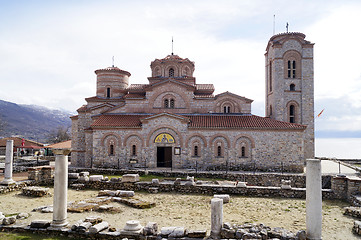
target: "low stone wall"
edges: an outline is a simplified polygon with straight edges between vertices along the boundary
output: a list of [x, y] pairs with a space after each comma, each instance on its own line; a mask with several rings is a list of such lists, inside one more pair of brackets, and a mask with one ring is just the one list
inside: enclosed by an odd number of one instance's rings
[[[306, 188], [299, 188], [283, 189], [280, 187], [270, 187], [254, 186], [240, 187], [224, 185], [176, 185], [172, 183], [160, 183], [159, 185], [155, 185], [150, 182], [127, 183], [107, 181], [90, 181], [83, 183], [85, 188], [102, 190], [107, 189], [112, 190], [123, 189], [121, 190], [142, 191], [153, 191], [155, 187], [160, 192], [173, 192], [187, 194], [200, 194], [204, 195], [225, 194], [229, 194], [245, 196], [262, 197], [271, 197], [294, 198], [306, 199]], [[322, 191], [323, 199], [334, 199], [333, 191], [325, 189]]]
[[[115, 175], [122, 175], [126, 174], [135, 173], [143, 176], [146, 172], [151, 175], [173, 178], [180, 177], [185, 178], [188, 176], [193, 176], [196, 178], [202, 178], [223, 179], [233, 181], [238, 181], [247, 182], [251, 186], [272, 186], [281, 187], [281, 180], [290, 180], [293, 187], [300, 188], [306, 188], [306, 178], [305, 174], [298, 174], [264, 173], [253, 173], [251, 172], [239, 173], [219, 171], [208, 172], [180, 171], [176, 170], [172, 171], [146, 170], [142, 169], [125, 170], [119, 169], [103, 169], [81, 168], [69, 168], [69, 172], [76, 172], [87, 171], [92, 174]], [[322, 178], [322, 189], [331, 189], [331, 180], [332, 176], [328, 175], [324, 175]]]
[[42, 183], [49, 184], [53, 183], [54, 175], [54, 171], [55, 167], [53, 166], [44, 166], [40, 167], [33, 167], [28, 169], [28, 179], [38, 183]]

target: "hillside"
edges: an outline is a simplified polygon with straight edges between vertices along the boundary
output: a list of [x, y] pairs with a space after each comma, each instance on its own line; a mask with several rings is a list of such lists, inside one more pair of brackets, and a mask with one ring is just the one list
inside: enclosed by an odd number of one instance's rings
[[71, 121], [69, 117], [72, 115], [71, 113], [58, 110], [52, 110], [44, 107], [33, 105], [22, 105], [6, 101], [0, 100], [0, 128], [2, 127], [2, 131], [0, 130], [0, 137], [7, 137], [11, 136], [18, 135], [25, 138], [34, 140], [40, 142], [46, 142], [47, 137], [51, 131], [56, 129], [61, 126], [67, 128], [71, 126]]

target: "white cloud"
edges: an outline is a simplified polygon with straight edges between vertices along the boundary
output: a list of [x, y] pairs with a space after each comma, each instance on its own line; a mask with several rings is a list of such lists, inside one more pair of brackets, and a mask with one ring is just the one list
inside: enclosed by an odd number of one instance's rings
[[[267, 42], [272, 33], [273, 15], [276, 14], [276, 33], [285, 30], [284, 23], [289, 22], [291, 31], [302, 31], [307, 35], [307, 39], [315, 43], [315, 86], [316, 112], [321, 108], [334, 109], [330, 115], [335, 118], [325, 118], [322, 129], [342, 128], [342, 123], [352, 121], [354, 112], [361, 108], [361, 63], [358, 59], [361, 49], [357, 47], [361, 41], [361, 34], [356, 26], [361, 20], [361, 5], [356, 1], [266, 1], [262, 0], [196, 1], [171, 1], [83, 1], [60, 3], [38, 2], [38, 4], [8, 5], [0, 9], [0, 27], [2, 34], [0, 41], [0, 64], [1, 78], [0, 99], [8, 100], [19, 103], [35, 104], [74, 111], [84, 103], [84, 98], [95, 95], [96, 78], [94, 70], [112, 65], [111, 58], [115, 55], [115, 65], [132, 73], [130, 83], [146, 83], [150, 72], [149, 64], [156, 58], [162, 58], [171, 53], [171, 37], [174, 36], [174, 53], [196, 62], [195, 76], [199, 83], [214, 83], [217, 93], [229, 91], [255, 100], [253, 105], [254, 113], [263, 115], [264, 93], [264, 53]], [[329, 103], [336, 99], [343, 104], [337, 111]], [[348, 126], [359, 129], [359, 125], [350, 123]]]

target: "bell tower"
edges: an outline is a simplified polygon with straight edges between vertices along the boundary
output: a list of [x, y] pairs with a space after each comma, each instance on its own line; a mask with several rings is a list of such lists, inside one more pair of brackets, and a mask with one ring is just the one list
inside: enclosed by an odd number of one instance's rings
[[314, 80], [313, 57], [313, 43], [306, 40], [304, 34], [296, 32], [288, 32], [275, 35], [271, 37], [266, 48], [265, 59], [266, 84], [265, 99], [265, 115], [270, 118], [281, 121], [306, 125], [304, 140], [304, 154], [305, 158], [314, 158]]

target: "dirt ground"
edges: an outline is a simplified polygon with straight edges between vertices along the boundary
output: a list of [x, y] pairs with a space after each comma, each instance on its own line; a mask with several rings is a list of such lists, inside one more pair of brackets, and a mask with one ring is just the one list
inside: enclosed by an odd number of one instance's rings
[[[15, 181], [19, 181], [28, 179], [28, 172], [22, 172], [18, 173], [14, 173], [13, 176], [13, 180]], [[0, 180], [1, 182], [4, 178], [4, 173], [2, 172], [0, 172]]]
[[[149, 209], [135, 209], [119, 203], [111, 203], [122, 210], [117, 214], [92, 212], [80, 213], [68, 213], [68, 220], [70, 224], [74, 223], [78, 220], [90, 216], [99, 216], [110, 223], [111, 226], [118, 228], [123, 228], [127, 220], [139, 220], [143, 226], [150, 221], [158, 222], [159, 227], [170, 226], [183, 226], [189, 229], [205, 229], [210, 230], [210, 202], [212, 196], [171, 194], [167, 193], [158, 194], [136, 193], [136, 197], [156, 203], [156, 207]], [[247, 197], [231, 196], [231, 202], [224, 205], [224, 222], [239, 223], [239, 224], [247, 222], [262, 223], [271, 227], [281, 227], [296, 232], [301, 229], [305, 229], [305, 200], [294, 199], [256, 198]], [[338, 201], [323, 201], [323, 239], [360, 239], [356, 236], [351, 233], [354, 219], [343, 215], [343, 208], [348, 204]], [[31, 218], [23, 221], [29, 223], [35, 219], [41, 219], [52, 220], [52, 213], [45, 213], [31, 212], [32, 209], [41, 206], [52, 204], [52, 197], [32, 198], [21, 195], [20, 192], [14, 192], [0, 196], [0, 211], [6, 214], [25, 212], [31, 213]], [[78, 201], [96, 197], [99, 191], [82, 191], [68, 190], [68, 201]], [[50, 188], [50, 193], [54, 190]]]

